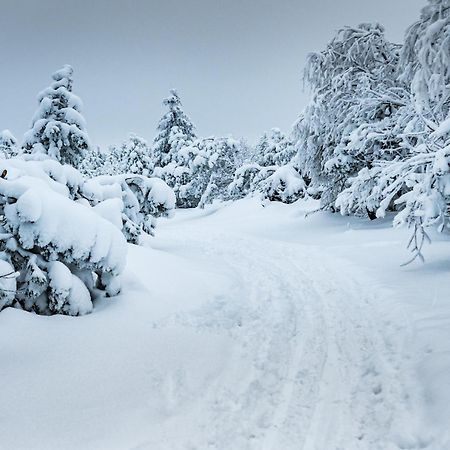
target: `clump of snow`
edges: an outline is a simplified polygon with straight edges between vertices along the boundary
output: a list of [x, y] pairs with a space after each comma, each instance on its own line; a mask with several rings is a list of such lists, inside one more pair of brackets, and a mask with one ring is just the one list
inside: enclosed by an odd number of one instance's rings
[[[121, 229], [129, 243], [139, 243], [142, 231], [153, 235], [157, 217], [169, 216], [175, 207], [175, 195], [172, 189], [163, 181], [157, 178], [148, 178], [141, 175], [127, 174], [112, 176], [101, 176], [88, 180], [83, 187], [83, 195], [94, 205], [94, 209]], [[119, 213], [122, 218], [119, 222]]]

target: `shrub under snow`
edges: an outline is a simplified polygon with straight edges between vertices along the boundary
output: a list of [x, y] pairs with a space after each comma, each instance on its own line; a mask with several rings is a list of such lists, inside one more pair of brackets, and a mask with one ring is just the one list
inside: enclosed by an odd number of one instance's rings
[[270, 176], [269, 176], [260, 182], [258, 188], [262, 198], [271, 201], [277, 201], [289, 204], [294, 202], [305, 195], [307, 187], [304, 180], [294, 167], [291, 165], [286, 165], [276, 169]]
[[56, 314], [79, 315], [89, 313], [93, 308], [92, 300], [99, 295], [116, 295], [120, 289], [119, 276], [123, 269], [126, 258], [126, 240], [137, 243], [142, 232], [153, 233], [156, 217], [168, 214], [175, 204], [174, 192], [161, 180], [148, 178], [139, 175], [105, 176], [87, 180], [74, 168], [49, 159], [41, 160], [14, 159], [4, 160], [0, 171], [6, 170], [5, 178], [0, 178], [0, 214], [3, 218], [0, 234], [0, 309], [12, 305], [41, 314]]
[[112, 176], [100, 176], [87, 181], [83, 188], [83, 196], [93, 204], [98, 213], [109, 220], [121, 229], [129, 243], [139, 243], [142, 231], [152, 235], [155, 225], [155, 218], [163, 216], [168, 216], [175, 207], [175, 195], [172, 189], [163, 181], [157, 178], [148, 178], [141, 175], [129, 174]]
[[[23, 175], [16, 178], [0, 179], [0, 213], [3, 217], [0, 249], [2, 262], [0, 270], [10, 275], [2, 280], [2, 284], [8, 286], [7, 297], [3, 294], [3, 306], [7, 306], [15, 301], [24, 309], [42, 314], [58, 314], [77, 315], [89, 313], [93, 308], [92, 299], [99, 295], [116, 295], [120, 289], [119, 276], [123, 269], [126, 255], [126, 242], [120, 230], [99, 215], [90, 207], [74, 201], [39, 178], [27, 175]], [[12, 272], [16, 272], [17, 290], [9, 278]]]

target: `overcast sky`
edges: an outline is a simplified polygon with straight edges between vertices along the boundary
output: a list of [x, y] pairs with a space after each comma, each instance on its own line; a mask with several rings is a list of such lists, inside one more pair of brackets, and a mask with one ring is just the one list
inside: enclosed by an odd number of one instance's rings
[[426, 0], [178, 0], [0, 0], [0, 129], [8, 128], [20, 139], [30, 124], [31, 118], [37, 107], [36, 94], [50, 84], [50, 74], [64, 64], [71, 64], [75, 71], [74, 92], [82, 98], [89, 133], [93, 141], [102, 146], [121, 141], [132, 131], [152, 141], [158, 120], [164, 111], [161, 102], [171, 88], [178, 88], [186, 111], [196, 125], [199, 136], [224, 135], [244, 136], [253, 140], [264, 131], [275, 126], [287, 131], [305, 104], [307, 97], [302, 91], [301, 74], [307, 52], [321, 50], [340, 26], [376, 20], [385, 26], [388, 39], [401, 43], [406, 27], [417, 19]]

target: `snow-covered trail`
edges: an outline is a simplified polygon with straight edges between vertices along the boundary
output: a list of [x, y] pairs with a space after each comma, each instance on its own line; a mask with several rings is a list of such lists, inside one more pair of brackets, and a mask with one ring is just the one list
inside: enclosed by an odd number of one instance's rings
[[[181, 325], [206, 335], [225, 335], [233, 339], [232, 351], [221, 374], [210, 384], [192, 407], [198, 411], [189, 427], [195, 430], [188, 440], [169, 441], [166, 448], [348, 450], [353, 449], [374, 449], [426, 448], [427, 443], [413, 437], [414, 420], [410, 415], [401, 355], [393, 342], [386, 342], [387, 327], [396, 326], [382, 321], [374, 307], [375, 298], [362, 283], [357, 274], [346, 273], [339, 261], [310, 247], [226, 230], [214, 221], [191, 219], [170, 224], [161, 231], [156, 246], [176, 253], [206, 267], [214, 267], [232, 279], [231, 288], [222, 295], [209, 300], [195, 309], [182, 312], [161, 321], [158, 326], [165, 327]], [[164, 448], [158, 436], [154, 441], [143, 443], [138, 448]]]
[[[398, 237], [391, 238], [391, 229], [359, 231], [357, 222], [348, 225], [339, 218], [329, 216], [304, 221], [302, 205], [271, 205], [265, 209], [252, 199], [205, 211], [179, 211], [174, 219], [161, 221], [148, 247], [130, 246], [122, 296], [97, 303], [92, 314], [81, 317], [40, 317], [11, 308], [0, 313], [0, 450], [132, 450], [445, 450], [449, 448], [446, 394], [447, 315], [439, 315], [439, 322], [422, 320], [429, 317], [429, 307], [415, 317], [402, 312], [407, 306], [402, 289], [418, 304], [430, 303], [426, 289], [435, 285], [435, 271], [429, 282], [421, 271], [399, 273], [398, 264], [381, 258], [390, 247], [390, 257], [400, 259]], [[442, 293], [429, 288], [431, 296], [445, 300], [448, 289], [447, 274], [440, 274]], [[382, 270], [372, 272], [362, 259], [373, 252], [378, 254], [372, 264], [383, 262]], [[428, 393], [430, 408], [421, 400], [424, 384]], [[425, 375], [420, 380], [415, 368], [420, 367]]]

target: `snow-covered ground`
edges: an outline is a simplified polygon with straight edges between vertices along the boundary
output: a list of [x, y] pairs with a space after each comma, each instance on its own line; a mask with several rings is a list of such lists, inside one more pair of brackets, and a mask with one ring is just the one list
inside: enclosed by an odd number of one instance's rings
[[8, 308], [0, 313], [0, 449], [132, 449], [138, 450], [180, 449], [366, 450], [422, 449], [446, 450], [450, 448], [450, 241], [443, 236], [433, 236], [435, 243], [426, 249], [427, 263], [400, 267], [409, 256], [405, 248], [409, 231], [391, 229], [388, 220], [374, 222], [322, 213], [304, 218], [305, 212], [315, 208], [314, 202], [299, 202], [293, 205], [273, 204], [263, 207], [255, 200], [241, 200], [230, 205], [202, 210], [178, 211], [174, 219], [160, 220], [156, 238], [150, 239], [147, 247], [131, 246], [122, 295], [96, 305], [93, 314], [76, 318], [61, 316], [43, 317]]

